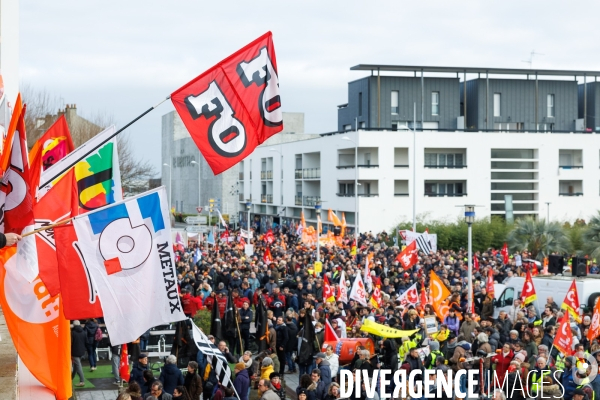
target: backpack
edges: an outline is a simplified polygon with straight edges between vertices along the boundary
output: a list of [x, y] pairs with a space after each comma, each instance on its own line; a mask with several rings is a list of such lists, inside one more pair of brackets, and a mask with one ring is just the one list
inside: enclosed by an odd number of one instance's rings
[[100, 341], [103, 339], [103, 333], [100, 327], [98, 327], [96, 331], [94, 336], [94, 340], [99, 342]]

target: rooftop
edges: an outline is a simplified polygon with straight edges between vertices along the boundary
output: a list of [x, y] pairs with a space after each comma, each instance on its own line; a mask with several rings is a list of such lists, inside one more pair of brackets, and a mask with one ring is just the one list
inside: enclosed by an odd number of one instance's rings
[[371, 64], [360, 64], [349, 68], [355, 71], [368, 71], [415, 72], [420, 71], [424, 72], [445, 73], [467, 73], [471, 74], [475, 73], [479, 74], [483, 73], [505, 75], [523, 75], [566, 76], [591, 76], [596, 77], [600, 76], [600, 71], [582, 70], [567, 70], [529, 69], [492, 68], [462, 67], [419, 66], [395, 65]]

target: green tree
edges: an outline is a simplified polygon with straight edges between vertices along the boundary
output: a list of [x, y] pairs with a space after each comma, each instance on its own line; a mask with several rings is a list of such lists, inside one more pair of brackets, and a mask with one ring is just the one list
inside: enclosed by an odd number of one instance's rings
[[517, 220], [513, 229], [508, 235], [507, 239], [508, 245], [511, 251], [520, 251], [527, 250], [531, 252], [532, 258], [541, 260], [552, 252], [567, 252], [569, 249], [569, 241], [560, 223], [556, 222], [547, 223], [546, 220], [536, 220], [530, 217]]
[[600, 258], [600, 211], [598, 211], [596, 215], [591, 218], [587, 226], [583, 232], [582, 236], [584, 244], [584, 251], [592, 258]]

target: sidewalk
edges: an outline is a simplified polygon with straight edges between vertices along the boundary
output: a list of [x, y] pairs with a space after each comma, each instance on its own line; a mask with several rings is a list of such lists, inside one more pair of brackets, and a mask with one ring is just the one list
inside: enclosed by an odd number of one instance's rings
[[77, 394], [77, 400], [115, 400], [118, 396], [118, 390], [95, 390], [93, 391], [77, 391], [76, 396]]

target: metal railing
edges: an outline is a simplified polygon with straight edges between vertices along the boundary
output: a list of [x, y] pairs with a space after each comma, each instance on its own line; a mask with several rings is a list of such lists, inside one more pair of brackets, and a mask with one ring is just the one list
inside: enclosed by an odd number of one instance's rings
[[320, 202], [321, 200], [320, 196], [304, 196], [303, 203], [304, 206], [315, 206], [317, 202]]
[[394, 196], [401, 197], [405, 197], [409, 196], [409, 193], [395, 193]]
[[583, 196], [583, 193], [581, 192], [576, 192], [572, 193], [559, 193], [559, 196]]
[[269, 180], [273, 179], [272, 169], [268, 171], [261, 171], [261, 179], [264, 180]]
[[355, 193], [337, 193], [335, 194], [339, 197], [355, 197], [354, 194]]
[[273, 203], [273, 195], [271, 194], [265, 194], [261, 195], [261, 203], [265, 203], [269, 204]]
[[443, 193], [445, 194], [433, 193], [425, 193], [425, 196], [428, 197], [462, 197], [467, 196], [467, 193], [457, 193], [451, 194]]
[[393, 166], [396, 168], [407, 168], [410, 166], [407, 164], [397, 164]]
[[353, 164], [351, 165], [339, 165], [335, 167], [338, 169], [351, 169], [355, 168], [355, 165]]
[[295, 169], [295, 179], [302, 179], [303, 174], [302, 169]]
[[302, 196], [295, 196], [295, 205], [298, 206], [302, 206], [303, 202], [302, 204]]
[[377, 164], [359, 164], [358, 167], [361, 168], [379, 168], [379, 165]]
[[321, 172], [320, 168], [305, 168], [307, 169], [303, 169], [303, 178], [306, 179], [319, 179], [321, 176], [320, 172]]
[[448, 165], [439, 165], [427, 164], [423, 167], [428, 168], [439, 168], [458, 169], [467, 168], [467, 166], [466, 164]]
[[564, 169], [581, 169], [584, 167], [581, 165], [559, 165], [559, 168]]
[[361, 197], [378, 197], [378, 193], [359, 193], [358, 196]]

